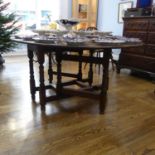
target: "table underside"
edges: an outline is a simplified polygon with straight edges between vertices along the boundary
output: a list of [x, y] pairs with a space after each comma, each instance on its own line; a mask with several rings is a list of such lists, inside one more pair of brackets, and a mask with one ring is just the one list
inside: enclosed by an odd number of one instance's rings
[[[99, 51], [103, 53], [103, 57], [95, 57], [94, 54], [97, 50], [88, 50], [88, 55], [83, 55], [83, 50], [79, 49], [74, 50], [75, 54], [72, 55], [65, 50], [44, 48], [39, 48], [39, 46], [32, 45], [28, 45], [29, 69], [30, 67], [30, 87], [32, 100], [35, 101], [35, 97], [36, 91], [39, 91], [39, 96], [41, 108], [42, 111], [45, 111], [46, 103], [55, 100], [68, 97], [75, 96], [86, 97], [94, 99], [99, 101], [99, 107], [100, 113], [104, 113], [104, 112], [106, 105], [107, 94], [109, 77], [108, 75], [109, 61], [111, 54], [111, 48], [104, 49]], [[71, 73], [62, 72], [62, 61], [73, 61], [78, 62], [78, 73], [75, 74]], [[93, 64], [99, 64], [103, 66], [102, 78], [102, 82], [98, 85], [94, 85], [93, 82]], [[36, 86], [36, 83], [34, 73], [34, 53], [37, 57], [37, 62], [39, 65], [39, 86]], [[45, 55], [47, 55], [49, 60], [48, 67], [49, 82], [48, 85], [45, 85], [44, 68]], [[88, 77], [84, 79], [82, 76], [82, 63], [84, 62], [89, 64], [89, 66]], [[52, 53], [55, 52], [57, 70], [53, 72], [52, 60], [51, 62]], [[46, 96], [46, 91], [47, 89], [51, 89], [55, 91], [55, 93], [50, 96]], [[64, 76], [73, 78], [70, 80], [66, 82], [62, 82], [62, 77]], [[54, 85], [53, 80], [53, 75], [56, 75], [57, 79], [57, 81]], [[78, 89], [74, 89], [73, 90], [72, 85], [76, 85], [80, 88]]]

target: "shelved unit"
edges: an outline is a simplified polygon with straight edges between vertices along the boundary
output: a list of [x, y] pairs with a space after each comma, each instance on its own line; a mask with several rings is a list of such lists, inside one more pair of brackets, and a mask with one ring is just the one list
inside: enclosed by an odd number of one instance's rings
[[123, 68], [128, 68], [133, 70], [137, 70], [145, 72], [149, 72], [151, 74], [155, 75], [155, 17], [153, 16], [149, 16], [151, 17], [132, 17], [124, 18], [124, 36], [134, 38], [139, 38], [143, 41], [144, 45], [143, 47], [139, 48], [135, 48], [123, 49], [121, 53], [120, 54], [118, 64], [118, 72], [120, 72], [120, 69]]

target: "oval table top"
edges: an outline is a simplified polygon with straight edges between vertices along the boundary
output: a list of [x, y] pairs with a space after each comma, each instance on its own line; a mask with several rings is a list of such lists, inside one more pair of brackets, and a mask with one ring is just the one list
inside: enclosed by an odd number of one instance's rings
[[112, 49], [125, 48], [137, 47], [145, 45], [141, 42], [132, 42], [116, 43], [112, 43], [114, 42], [108, 43], [101, 43], [91, 42], [81, 43], [69, 44], [65, 42], [54, 43], [46, 42], [48, 43], [44, 42], [38, 42], [31, 40], [17, 39], [13, 38], [12, 41], [19, 43], [27, 44], [28, 45], [32, 45], [40, 47], [47, 47], [47, 48], [69, 50], [67, 49], [77, 50], [75, 49], [81, 50], [79, 49], [83, 50], [87, 50], [104, 49], [110, 49], [108, 48]]

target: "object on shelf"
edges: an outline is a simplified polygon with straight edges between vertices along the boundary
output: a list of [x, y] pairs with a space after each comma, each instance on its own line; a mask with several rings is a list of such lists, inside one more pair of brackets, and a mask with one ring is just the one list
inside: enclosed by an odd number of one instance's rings
[[125, 10], [125, 17], [133, 17], [146, 16], [150, 16], [151, 14], [151, 8], [130, 8], [129, 10], [128, 8], [126, 12]]

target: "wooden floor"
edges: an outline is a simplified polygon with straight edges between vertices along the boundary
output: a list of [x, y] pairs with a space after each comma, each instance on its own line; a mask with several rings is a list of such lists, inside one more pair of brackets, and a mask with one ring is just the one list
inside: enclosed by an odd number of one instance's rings
[[[155, 85], [151, 81], [129, 75], [129, 71], [125, 70], [118, 75], [110, 69], [110, 83], [108, 95], [108, 102], [105, 114], [101, 115], [99, 114], [98, 101], [90, 99], [74, 97], [53, 102], [47, 104], [47, 110], [45, 115], [41, 113], [39, 104], [32, 104], [29, 91], [29, 71], [27, 58], [23, 56], [15, 57], [16, 56], [7, 57], [5, 67], [0, 69], [0, 155], [88, 155], [155, 155], [155, 95], [153, 92]], [[77, 65], [73, 64], [65, 63], [65, 68], [69, 70], [75, 71]], [[100, 81], [101, 77], [95, 76], [95, 82]], [[87, 73], [85, 69], [83, 73]]]

